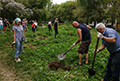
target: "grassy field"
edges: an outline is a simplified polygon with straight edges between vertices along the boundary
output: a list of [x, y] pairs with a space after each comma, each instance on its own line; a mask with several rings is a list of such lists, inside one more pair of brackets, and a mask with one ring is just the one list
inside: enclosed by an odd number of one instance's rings
[[[48, 28], [40, 28], [39, 26], [38, 30], [34, 34], [31, 30], [29, 26], [29, 31], [25, 32], [25, 35], [28, 41], [25, 45], [25, 43], [23, 43], [23, 50], [20, 56], [20, 57], [22, 61], [19, 63], [14, 62], [14, 52], [16, 52], [12, 49], [11, 44], [13, 41], [13, 36], [12, 32], [7, 32], [3, 34], [0, 34], [0, 61], [7, 66], [8, 66], [9, 70], [13, 70], [17, 78], [17, 80], [22, 80], [20, 79], [27, 81], [25, 80], [32, 81], [99, 81], [103, 80], [106, 70], [107, 59], [108, 59], [109, 54], [107, 50], [106, 49], [98, 53], [96, 57], [95, 65], [94, 70], [96, 70], [96, 74], [94, 76], [90, 76], [88, 72], [87, 72], [89, 67], [90, 68], [92, 63], [93, 57], [93, 51], [95, 48], [96, 43], [97, 39], [96, 35], [97, 31], [93, 28], [92, 27], [91, 33], [92, 41], [89, 48], [89, 61], [90, 65], [86, 65], [84, 64], [85, 60], [85, 55], [83, 55], [83, 59], [82, 61], [83, 67], [78, 67], [74, 68], [74, 66], [77, 62], [78, 64], [78, 53], [76, 52], [80, 44], [81, 43], [78, 44], [69, 51], [65, 59], [61, 61], [58, 59], [58, 55], [61, 53], [66, 51], [73, 43], [77, 41], [78, 38], [77, 31], [75, 28], [71, 27], [59, 27], [59, 33], [56, 38], [53, 38], [54, 32], [49, 35]], [[55, 70], [48, 69], [47, 65], [52, 61], [55, 61], [53, 60], [57, 60], [65, 64], [65, 66], [69, 66], [68, 65], [72, 66], [72, 69], [69, 71], [65, 71], [61, 69]], [[45, 40], [40, 39], [41, 34], [43, 34], [43, 37], [45, 37]], [[100, 40], [99, 45], [100, 47], [101, 41], [101, 40]]]

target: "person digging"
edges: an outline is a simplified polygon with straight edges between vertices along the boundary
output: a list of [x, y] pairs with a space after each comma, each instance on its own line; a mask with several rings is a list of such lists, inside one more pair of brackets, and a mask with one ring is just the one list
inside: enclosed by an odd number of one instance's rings
[[98, 32], [97, 35], [97, 37], [102, 39], [102, 44], [99, 49], [98, 49], [96, 53], [99, 53], [97, 52], [102, 51], [106, 46], [110, 54], [110, 56], [109, 56], [106, 70], [106, 74], [104, 78], [104, 81], [111, 81], [112, 78], [112, 81], [119, 81], [120, 67], [120, 37], [118, 33], [113, 29], [111, 28], [106, 28], [104, 24], [102, 23], [98, 23], [95, 28]]
[[82, 67], [82, 62], [81, 64], [82, 60], [82, 56], [85, 52], [85, 55], [86, 59], [85, 64], [89, 65], [87, 64], [89, 64], [88, 61], [88, 54], [89, 46], [91, 42], [91, 34], [90, 33], [91, 27], [87, 25], [81, 24], [80, 24], [76, 21], [75, 21], [72, 23], [73, 27], [77, 28], [77, 31], [79, 39], [71, 46], [74, 46], [81, 41], [83, 42], [80, 44], [80, 48], [79, 46], [77, 53], [78, 51], [79, 57], [79, 64], [78, 62], [76, 66], [75, 64], [75, 67], [78, 66]]

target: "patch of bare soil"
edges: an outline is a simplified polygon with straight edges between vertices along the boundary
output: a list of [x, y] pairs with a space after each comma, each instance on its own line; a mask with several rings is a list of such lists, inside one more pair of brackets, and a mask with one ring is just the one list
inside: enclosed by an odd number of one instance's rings
[[[16, 78], [14, 77], [16, 77], [13, 71], [10, 71], [5, 65], [0, 62], [0, 81], [15, 81]], [[17, 80], [16, 79], [16, 81], [17, 81]]]
[[70, 71], [71, 70], [71, 66], [68, 66], [64, 67], [66, 66], [62, 63], [56, 60], [54, 61], [53, 61], [48, 64], [48, 68], [50, 69], [57, 70], [60, 68], [64, 70]]

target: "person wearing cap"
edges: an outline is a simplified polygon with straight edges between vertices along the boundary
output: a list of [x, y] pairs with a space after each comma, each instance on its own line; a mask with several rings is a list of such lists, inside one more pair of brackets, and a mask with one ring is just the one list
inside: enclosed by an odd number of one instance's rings
[[91, 27], [87, 25], [81, 24], [80, 24], [76, 21], [75, 21], [72, 23], [73, 27], [77, 28], [77, 31], [79, 39], [72, 45], [74, 46], [81, 41], [82, 41], [82, 42], [79, 47], [77, 53], [78, 51], [79, 57], [79, 64], [78, 62], [76, 66], [75, 64], [75, 67], [78, 66], [82, 67], [82, 55], [85, 53], [86, 60], [85, 63], [86, 64], [88, 65], [89, 64], [88, 61], [88, 54], [89, 46], [91, 42], [91, 34], [90, 33]]
[[[14, 55], [15, 59], [16, 63], [17, 62], [21, 61], [19, 57], [23, 49], [23, 44], [22, 43], [23, 39], [25, 36], [23, 30], [23, 26], [21, 24], [21, 19], [20, 18], [16, 18], [15, 20], [15, 24], [12, 28], [13, 32], [13, 36], [14, 40], [13, 44], [15, 44], [15, 57]], [[27, 42], [27, 41], [28, 40], [24, 41]]]
[[1, 17], [0, 20], [0, 25], [1, 33], [5, 33], [3, 31], [3, 22]]
[[98, 49], [96, 53], [99, 53], [97, 52], [102, 51], [106, 46], [108, 51], [109, 51], [110, 55], [108, 59], [107, 67], [106, 72], [106, 74], [104, 78], [104, 81], [110, 81], [112, 78], [112, 81], [119, 81], [120, 67], [120, 36], [119, 35], [114, 29], [110, 28], [106, 28], [104, 24], [102, 23], [98, 23], [95, 28], [98, 32], [97, 35], [98, 38], [102, 39], [102, 44], [99, 49]]

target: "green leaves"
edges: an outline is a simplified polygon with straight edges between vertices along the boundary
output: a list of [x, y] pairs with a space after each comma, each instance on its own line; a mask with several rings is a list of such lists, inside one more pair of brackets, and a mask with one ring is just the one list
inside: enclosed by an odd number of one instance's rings
[[[37, 33], [33, 33], [31, 29], [27, 32], [25, 32], [25, 35], [29, 42], [25, 44], [23, 44], [23, 47], [25, 47], [22, 52], [20, 56], [20, 59], [23, 61], [19, 63], [15, 63], [13, 57], [14, 59], [14, 50], [11, 50], [11, 47], [8, 46], [9, 43], [13, 41], [12, 32], [4, 33], [5, 34], [0, 34], [0, 41], [1, 39], [0, 45], [2, 48], [2, 50], [0, 52], [1, 56], [0, 59], [3, 59], [4, 63], [6, 63], [8, 67], [9, 67], [16, 72], [16, 76], [17, 75], [23, 79], [27, 79], [29, 78], [25, 75], [29, 75], [30, 79], [33, 81], [49, 81], [47, 80], [56, 81], [64, 81], [68, 80], [73, 81], [98, 81], [102, 79], [104, 77], [106, 70], [107, 61], [109, 54], [106, 48], [105, 50], [104, 50], [98, 53], [96, 56], [94, 69], [96, 72], [95, 76], [90, 76], [88, 72], [88, 68], [90, 68], [92, 64], [93, 56], [94, 56], [93, 51], [95, 48], [96, 41], [97, 39], [96, 34], [97, 36], [97, 32], [93, 27], [91, 31], [92, 41], [89, 48], [89, 61], [90, 65], [86, 65], [84, 64], [85, 60], [85, 54], [83, 54], [82, 62], [83, 66], [84, 67], [74, 67], [75, 64], [78, 63], [79, 60], [77, 50], [80, 44], [80, 43], [78, 44], [69, 51], [66, 55], [67, 55], [65, 59], [60, 61], [61, 62], [65, 64], [67, 67], [68, 65], [72, 66], [72, 69], [69, 71], [65, 71], [61, 69], [59, 69], [56, 71], [49, 69], [47, 65], [52, 61], [57, 60], [58, 60], [58, 55], [63, 52], [65, 52], [76, 40], [77, 42], [78, 36], [75, 28], [71, 27], [59, 27], [58, 29], [59, 33], [56, 38], [53, 38], [54, 33], [54, 31], [50, 37], [48, 32], [49, 32], [47, 27], [45, 28], [39, 28], [38, 26], [38, 31], [35, 32]], [[45, 40], [39, 39], [42, 33], [44, 37], [45, 35], [46, 37], [46, 39]], [[101, 39], [100, 41], [99, 46], [101, 45]], [[68, 34], [71, 32], [71, 35]]]

